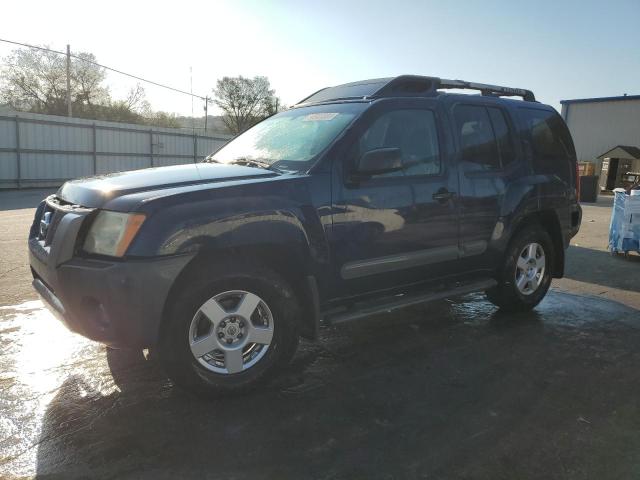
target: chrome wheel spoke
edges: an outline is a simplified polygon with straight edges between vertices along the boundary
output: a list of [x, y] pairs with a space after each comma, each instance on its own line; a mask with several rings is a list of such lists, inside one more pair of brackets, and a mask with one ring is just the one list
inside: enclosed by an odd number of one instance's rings
[[536, 290], [539, 285], [540, 281], [540, 277], [537, 275], [531, 279], [532, 287], [533, 287], [532, 290]]
[[208, 353], [220, 347], [218, 340], [215, 335], [212, 333], [207, 336], [197, 340], [191, 343], [190, 347], [193, 354], [197, 359]]
[[517, 266], [521, 271], [526, 272], [528, 265], [527, 259], [521, 256], [518, 258], [517, 265]]
[[544, 269], [546, 265], [546, 260], [544, 254], [543, 254], [538, 258], [536, 260], [536, 265], [539, 270], [542, 269]]
[[533, 243], [528, 246], [528, 248], [527, 255], [528, 259], [533, 259], [534, 261], [537, 257], [537, 251], [538, 245], [534, 243]]
[[227, 314], [220, 304], [219, 304], [215, 298], [211, 298], [201, 306], [199, 310], [212, 324], [217, 325]]
[[517, 280], [517, 286], [521, 291], [525, 290], [526, 286], [528, 282], [528, 278], [527, 278], [526, 274], [522, 274]]
[[236, 349], [225, 350], [224, 353], [225, 363], [225, 367], [230, 374], [237, 373], [242, 371], [244, 367], [243, 362], [243, 356], [241, 348], [234, 348]]
[[251, 317], [256, 309], [261, 300], [257, 295], [247, 292], [240, 301], [236, 309], [236, 314], [244, 318], [250, 322]]
[[249, 333], [248, 341], [264, 345], [270, 345], [273, 335], [273, 329], [271, 326], [267, 327], [260, 327], [252, 326]]

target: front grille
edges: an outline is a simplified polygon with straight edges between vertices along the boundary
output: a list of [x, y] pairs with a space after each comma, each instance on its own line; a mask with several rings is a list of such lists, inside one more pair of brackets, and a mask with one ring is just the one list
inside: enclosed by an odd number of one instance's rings
[[45, 201], [43, 207], [39, 211], [35, 219], [33, 229], [35, 232], [36, 239], [43, 242], [44, 246], [49, 246], [52, 242], [57, 228], [61, 220], [65, 216], [66, 212], [53, 207], [50, 202]]
[[51, 244], [55, 235], [57, 228], [62, 218], [67, 213], [59, 210], [52, 211], [53, 217], [51, 222], [46, 232], [45, 247]]
[[44, 200], [38, 207], [30, 233], [30, 238], [34, 238], [43, 247], [47, 247], [51, 245], [55, 237], [56, 232], [63, 218], [70, 212], [87, 212], [88, 209], [72, 204], [61, 199], [53, 195]]

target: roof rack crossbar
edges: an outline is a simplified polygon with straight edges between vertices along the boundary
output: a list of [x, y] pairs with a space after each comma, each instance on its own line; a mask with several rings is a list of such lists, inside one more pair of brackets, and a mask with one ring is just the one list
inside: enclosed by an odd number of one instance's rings
[[532, 91], [525, 89], [516, 88], [493, 85], [465, 81], [463, 80], [456, 80], [440, 79], [438, 88], [445, 88], [466, 89], [479, 90], [484, 95], [513, 96], [517, 96], [521, 97], [526, 101], [536, 101]]

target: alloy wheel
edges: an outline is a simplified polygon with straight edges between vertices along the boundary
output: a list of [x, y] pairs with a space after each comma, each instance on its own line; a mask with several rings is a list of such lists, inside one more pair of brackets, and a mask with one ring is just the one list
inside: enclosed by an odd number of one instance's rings
[[226, 375], [237, 374], [252, 367], [262, 359], [270, 347], [273, 338], [274, 328], [273, 316], [266, 302], [254, 293], [240, 290], [224, 292], [214, 296], [201, 305], [192, 319], [189, 330], [189, 344], [191, 352], [196, 360], [209, 371]]
[[546, 259], [543, 247], [537, 243], [529, 243], [523, 248], [518, 257], [516, 265], [515, 278], [515, 283], [519, 292], [524, 295], [531, 295], [538, 289], [542, 282], [544, 277], [546, 266]]

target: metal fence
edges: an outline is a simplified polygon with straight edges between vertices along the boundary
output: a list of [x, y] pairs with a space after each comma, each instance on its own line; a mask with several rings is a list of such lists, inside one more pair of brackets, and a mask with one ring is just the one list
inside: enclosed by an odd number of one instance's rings
[[143, 168], [197, 162], [229, 141], [231, 136], [205, 136], [181, 130], [45, 115], [8, 112], [0, 112], [0, 188], [13, 188], [47, 186], [57, 186], [71, 178]]

